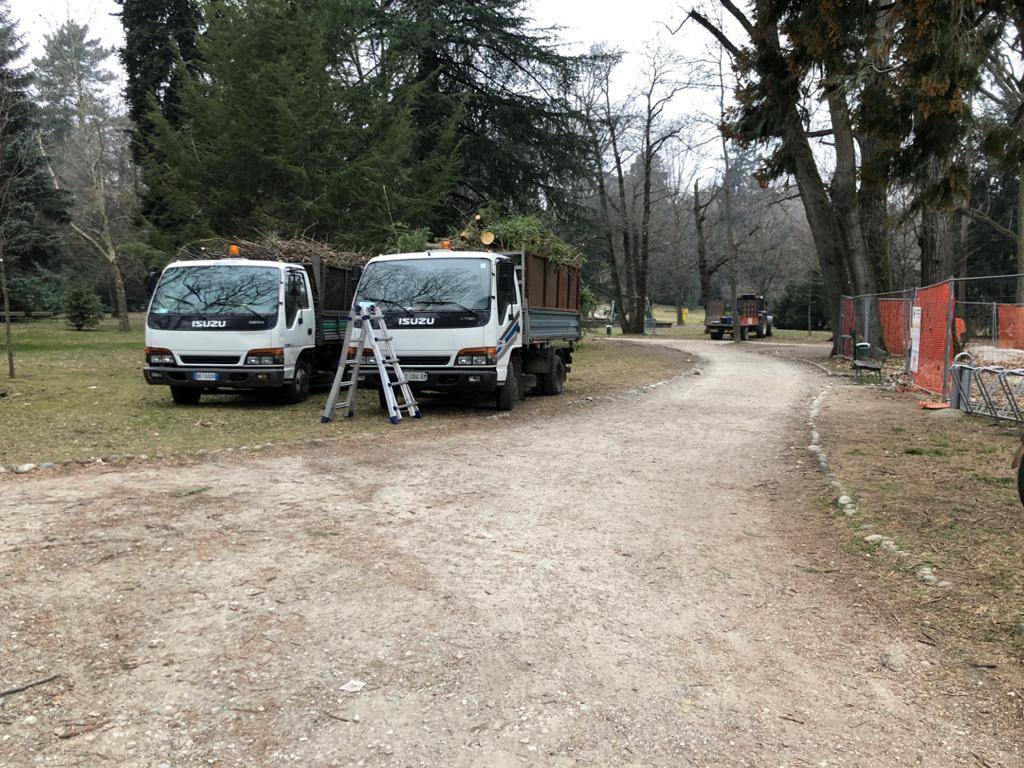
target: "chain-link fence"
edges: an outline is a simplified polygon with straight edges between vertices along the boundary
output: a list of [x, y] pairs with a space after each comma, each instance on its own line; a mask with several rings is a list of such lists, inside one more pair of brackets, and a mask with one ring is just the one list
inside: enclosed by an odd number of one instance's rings
[[1024, 371], [1024, 277], [1017, 275], [951, 279], [934, 285], [896, 293], [843, 297], [841, 302], [839, 349], [841, 355], [852, 357], [864, 350], [884, 353], [888, 360], [902, 366], [912, 386], [945, 397], [950, 393], [950, 370], [954, 356], [968, 351], [977, 364]]

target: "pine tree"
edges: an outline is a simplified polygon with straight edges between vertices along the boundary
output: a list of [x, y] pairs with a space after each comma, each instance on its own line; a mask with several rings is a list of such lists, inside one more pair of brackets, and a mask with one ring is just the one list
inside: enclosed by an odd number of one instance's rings
[[450, 200], [455, 210], [479, 205], [488, 198], [525, 208], [536, 207], [542, 200], [556, 204], [564, 200], [564, 192], [583, 167], [587, 149], [572, 124], [575, 114], [564, 95], [578, 73], [580, 60], [560, 53], [551, 31], [535, 29], [522, 0], [401, 0], [390, 4], [386, 23], [393, 31], [394, 58], [402, 63], [405, 73], [404, 86], [411, 90], [417, 158], [421, 160], [437, 149], [437, 139], [454, 125], [462, 172]]
[[[179, 124], [182, 118], [180, 106], [180, 91], [188, 74], [197, 71], [199, 29], [201, 17], [195, 0], [116, 0], [121, 7], [121, 19], [125, 34], [125, 44], [119, 53], [127, 75], [125, 94], [129, 117], [135, 127], [133, 142], [133, 155], [138, 162], [154, 128], [149, 118], [153, 105], [173, 125]], [[185, 62], [184, 72], [178, 62]]]
[[114, 54], [114, 49], [104, 47], [98, 39], [89, 37], [89, 28], [69, 19], [44, 39], [44, 55], [33, 60], [36, 71], [35, 85], [43, 115], [43, 129], [50, 143], [63, 142], [74, 127], [81, 127], [86, 120], [107, 112], [106, 101], [103, 92], [114, 80], [115, 76], [106, 66], [106, 60]]
[[16, 64], [25, 50], [6, 4], [0, 4], [0, 258], [5, 258], [9, 264], [20, 259], [44, 263], [63, 250], [64, 244], [54, 225], [67, 220], [68, 197], [56, 188], [40, 143], [40, 110], [30, 97], [31, 76]]
[[64, 297], [64, 313], [67, 324], [79, 331], [97, 326], [103, 315], [102, 306], [98, 297], [92, 287], [84, 283], [77, 283], [67, 290]]
[[244, 236], [260, 232], [313, 237], [363, 249], [383, 246], [398, 221], [415, 227], [430, 219], [451, 185], [450, 156], [454, 142], [440, 138], [441, 150], [414, 162], [412, 125], [407, 100], [390, 92], [385, 76], [350, 76], [342, 70], [354, 40], [352, 29], [366, 28], [367, 15], [357, 25], [330, 0], [299, 4], [278, 0], [258, 0], [242, 5], [218, 3], [201, 40], [203, 78], [183, 78], [179, 97], [184, 118], [179, 125], [153, 110], [152, 152], [144, 158], [144, 173], [152, 205], [147, 211], [151, 222], [166, 236], [164, 247], [212, 234]]

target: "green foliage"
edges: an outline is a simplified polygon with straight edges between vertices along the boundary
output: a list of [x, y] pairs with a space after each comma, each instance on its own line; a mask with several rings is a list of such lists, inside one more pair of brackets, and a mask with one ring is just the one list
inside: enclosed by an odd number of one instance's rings
[[337, 70], [355, 43], [350, 17], [328, 0], [297, 4], [281, 0], [258, 0], [243, 5], [218, 3], [199, 45], [205, 74], [198, 80], [181, 76], [180, 104], [187, 117], [178, 127], [156, 108], [148, 114], [153, 126], [152, 150], [143, 160], [149, 192], [148, 220], [167, 238], [153, 243], [163, 250], [216, 234], [248, 238], [271, 232], [289, 238], [301, 236], [362, 250], [381, 249], [391, 240], [393, 214], [417, 228], [433, 217], [452, 183], [453, 144], [441, 140], [435, 153], [416, 164], [409, 101], [388, 91], [389, 83], [371, 76], [350, 84]]
[[36, 73], [36, 88], [39, 95], [43, 117], [43, 131], [50, 141], [62, 142], [75, 125], [80, 124], [83, 119], [94, 118], [108, 112], [103, 92], [116, 77], [105, 65], [106, 60], [113, 55], [114, 49], [104, 47], [98, 39], [90, 38], [88, 26], [68, 20], [44, 39], [44, 56], [32, 60]]
[[398, 253], [409, 253], [427, 250], [431, 238], [429, 229], [425, 227], [411, 229], [398, 223], [395, 227], [392, 241], [386, 250]]
[[423, 161], [437, 151], [438, 139], [454, 127], [465, 182], [450, 189], [450, 205], [440, 223], [442, 229], [456, 218], [457, 210], [478, 206], [487, 199], [499, 199], [523, 210], [537, 205], [542, 197], [550, 201], [565, 201], [566, 193], [584, 165], [585, 149], [580, 133], [574, 127], [575, 112], [565, 96], [579, 72], [580, 59], [562, 54], [551, 30], [538, 30], [528, 16], [524, 0], [400, 0], [385, 5], [382, 29], [390, 41], [392, 58], [408, 73], [405, 85], [413, 87], [412, 114], [417, 160]]
[[75, 283], [64, 294], [64, 312], [67, 324], [78, 331], [98, 325], [103, 316], [103, 309], [99, 298], [91, 287], [83, 283]]
[[120, 15], [125, 34], [125, 43], [119, 54], [128, 79], [125, 89], [129, 117], [134, 125], [133, 154], [138, 162], [154, 130], [148, 116], [154, 108], [174, 126], [181, 122], [180, 90], [189, 73], [195, 73], [199, 53], [197, 45], [201, 15], [194, 0], [115, 0], [121, 7]]
[[8, 275], [9, 296], [12, 310], [24, 312], [29, 314], [47, 312], [54, 313], [62, 311], [64, 303], [64, 292], [69, 279], [69, 274], [64, 272], [55, 272], [43, 269], [15, 272]]
[[555, 222], [549, 217], [535, 213], [502, 213], [500, 208], [493, 204], [483, 208], [457, 232], [453, 232], [450, 238], [454, 247], [462, 249], [480, 247], [482, 232], [489, 231], [495, 235], [494, 248], [506, 251], [524, 250], [545, 256], [555, 263], [580, 267], [585, 261], [585, 257], [577, 247], [567, 242], [557, 233]]
[[597, 297], [590, 287], [584, 283], [580, 287], [580, 306], [581, 312], [584, 317], [588, 317], [592, 316], [598, 305], [599, 301]]
[[[793, 283], [787, 286], [781, 298], [771, 308], [774, 318], [774, 326], [781, 329], [807, 330], [808, 316], [808, 284], [804, 283]], [[811, 330], [826, 330], [829, 324], [829, 310], [827, 300], [822, 285], [811, 285]]]
[[46, 160], [39, 147], [37, 138], [40, 120], [39, 109], [29, 96], [31, 77], [15, 64], [24, 53], [24, 47], [6, 6], [0, 3], [0, 248], [0, 255], [12, 262], [23, 258], [38, 263], [45, 263], [65, 247], [54, 225], [67, 219], [68, 198], [54, 187]]

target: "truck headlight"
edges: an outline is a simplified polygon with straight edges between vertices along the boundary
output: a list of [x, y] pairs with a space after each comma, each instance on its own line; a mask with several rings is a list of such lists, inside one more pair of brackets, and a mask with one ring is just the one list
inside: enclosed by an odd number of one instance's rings
[[456, 357], [456, 366], [484, 366], [496, 364], [497, 350], [493, 347], [486, 348], [469, 348], [460, 350]]
[[284, 352], [283, 348], [272, 348], [270, 349], [257, 349], [249, 351], [245, 357], [245, 365], [252, 366], [264, 366], [283, 365], [284, 361]]
[[161, 348], [150, 348], [146, 347], [145, 354], [147, 363], [151, 365], [175, 365], [176, 363], [173, 353], [169, 350]]

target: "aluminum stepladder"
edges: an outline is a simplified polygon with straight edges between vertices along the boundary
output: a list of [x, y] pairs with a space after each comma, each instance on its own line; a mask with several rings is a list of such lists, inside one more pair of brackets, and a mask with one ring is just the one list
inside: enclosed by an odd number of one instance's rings
[[[347, 395], [341, 407], [346, 418], [352, 416], [364, 355], [371, 353], [378, 372], [390, 422], [396, 424], [403, 419], [403, 411], [414, 418], [420, 418], [421, 413], [392, 346], [392, 340], [384, 319], [377, 306], [370, 303], [361, 303], [358, 307], [354, 306], [349, 318], [342, 347], [342, 355], [321, 421], [326, 424], [332, 420], [341, 388], [347, 388]], [[362, 327], [354, 359], [349, 360], [348, 355], [357, 319], [361, 321]], [[350, 372], [349, 379], [345, 378], [346, 369]], [[402, 402], [397, 401], [400, 393]]]

